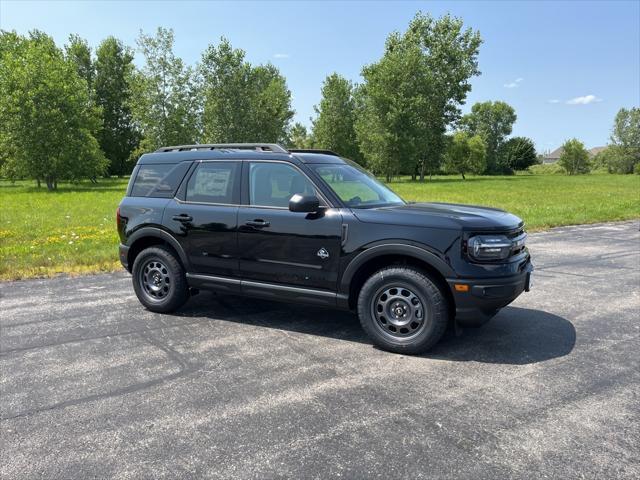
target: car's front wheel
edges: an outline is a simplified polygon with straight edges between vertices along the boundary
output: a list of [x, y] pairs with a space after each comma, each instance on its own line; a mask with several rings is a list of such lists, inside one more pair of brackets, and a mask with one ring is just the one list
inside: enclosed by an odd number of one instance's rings
[[358, 299], [358, 314], [363, 328], [376, 345], [386, 350], [398, 353], [415, 354], [424, 353], [435, 345], [442, 337], [446, 329], [449, 317], [447, 299], [436, 283], [424, 272], [412, 267], [404, 267], [392, 266], [378, 271], [367, 280], [360, 291]]
[[155, 246], [146, 249], [139, 253], [134, 262], [132, 272], [134, 290], [141, 303], [149, 310], [163, 313], [175, 311], [186, 302], [189, 296], [187, 283], [184, 270], [182, 266], [172, 251], [162, 246]]

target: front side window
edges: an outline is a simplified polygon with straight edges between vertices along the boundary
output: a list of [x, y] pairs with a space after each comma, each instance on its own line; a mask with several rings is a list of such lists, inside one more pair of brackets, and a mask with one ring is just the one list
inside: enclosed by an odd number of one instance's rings
[[282, 163], [264, 163], [254, 162], [250, 163], [249, 176], [249, 205], [287, 208], [291, 197], [295, 194], [306, 195], [318, 195], [312, 183], [302, 173], [292, 166]]
[[406, 204], [401, 198], [372, 175], [353, 163], [346, 164], [315, 164], [310, 165], [316, 172], [348, 207], [355, 208], [369, 208], [385, 206]]
[[238, 180], [239, 166], [239, 162], [204, 162], [199, 165], [188, 181], [186, 195], [186, 201], [192, 202], [222, 204], [234, 204], [233, 193]]

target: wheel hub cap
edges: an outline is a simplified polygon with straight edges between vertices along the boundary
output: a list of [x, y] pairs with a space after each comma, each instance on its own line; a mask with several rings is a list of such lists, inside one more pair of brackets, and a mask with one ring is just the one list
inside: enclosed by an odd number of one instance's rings
[[372, 307], [372, 314], [376, 320], [376, 324], [384, 333], [393, 337], [406, 338], [416, 335], [425, 326], [425, 313], [423, 304], [419, 297], [409, 288], [402, 286], [393, 286], [385, 288], [378, 293], [374, 299]]
[[157, 260], [152, 260], [147, 262], [141, 270], [139, 281], [140, 285], [146, 294], [153, 299], [159, 300], [165, 297], [169, 293], [171, 281], [168, 269], [163, 263]]

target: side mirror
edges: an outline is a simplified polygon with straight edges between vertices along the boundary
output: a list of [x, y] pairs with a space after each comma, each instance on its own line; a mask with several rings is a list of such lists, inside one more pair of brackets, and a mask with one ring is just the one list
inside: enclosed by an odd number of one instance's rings
[[320, 204], [319, 199], [315, 195], [311, 195], [305, 196], [298, 194], [294, 194], [289, 201], [289, 209], [291, 212], [314, 213], [318, 211]]

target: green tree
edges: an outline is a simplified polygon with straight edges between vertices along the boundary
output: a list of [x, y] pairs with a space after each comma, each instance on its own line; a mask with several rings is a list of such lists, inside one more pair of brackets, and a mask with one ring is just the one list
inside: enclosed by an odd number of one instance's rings
[[72, 34], [69, 38], [69, 43], [65, 47], [66, 58], [73, 63], [79, 76], [85, 80], [90, 92], [92, 91], [95, 69], [91, 55], [91, 49], [87, 41], [76, 34]]
[[290, 148], [307, 149], [312, 147], [312, 140], [305, 126], [298, 122], [296, 122], [291, 128], [289, 132], [287, 144]]
[[33, 31], [27, 38], [3, 32], [0, 53], [0, 122], [2, 129], [0, 150], [9, 149], [12, 153], [5, 167], [19, 176], [45, 180], [48, 188], [54, 190], [61, 179], [94, 178], [104, 172], [106, 161], [92, 132], [97, 130], [100, 124], [98, 112], [89, 99], [87, 82], [79, 76], [73, 63], [66, 60], [63, 53], [50, 37], [38, 31]]
[[119, 176], [129, 174], [132, 168], [131, 155], [139, 141], [139, 134], [134, 124], [131, 109], [132, 98], [131, 83], [134, 71], [133, 60], [133, 52], [123, 45], [121, 41], [113, 37], [109, 37], [100, 43], [96, 51], [95, 74], [94, 86], [96, 103], [101, 108], [103, 121], [102, 126], [96, 134], [101, 148], [109, 161], [108, 174]]
[[507, 136], [511, 134], [513, 125], [517, 118], [515, 111], [511, 106], [504, 102], [500, 101], [493, 102], [488, 101], [474, 104], [470, 113], [463, 116], [461, 122], [462, 127], [473, 135], [477, 134], [481, 136], [487, 145], [487, 168], [486, 173], [492, 174], [499, 173], [504, 173], [503, 169], [499, 162], [499, 157], [498, 153]]
[[422, 181], [426, 172], [432, 173], [438, 167], [444, 145], [443, 136], [447, 126], [460, 116], [460, 107], [471, 87], [469, 81], [472, 76], [479, 74], [477, 57], [481, 41], [479, 33], [469, 29], [463, 29], [463, 20], [447, 15], [438, 19], [418, 13], [410, 23], [406, 33], [392, 33], [386, 40], [384, 55], [378, 62], [364, 67], [362, 74], [365, 81], [358, 92], [356, 131], [362, 152], [371, 168], [388, 177], [401, 171], [414, 173], [418, 170]]
[[609, 171], [619, 173], [633, 173], [636, 165], [640, 163], [640, 108], [635, 107], [630, 109], [621, 108], [615, 117], [613, 130], [611, 136], [611, 144], [608, 161]]
[[517, 170], [525, 170], [538, 162], [537, 155], [533, 141], [525, 137], [513, 137], [502, 144], [498, 152], [498, 164], [501, 166], [504, 173], [511, 173]]
[[416, 88], [416, 75], [420, 70], [420, 52], [417, 46], [402, 41], [402, 37], [395, 32], [387, 40], [384, 55], [380, 61], [364, 67], [362, 72], [365, 82], [358, 90], [358, 113], [355, 127], [359, 144], [369, 166], [374, 173], [384, 175], [389, 182], [392, 176], [400, 173], [401, 168], [413, 170], [420, 154], [420, 131], [424, 124], [417, 106], [421, 99]]
[[313, 129], [314, 147], [331, 150], [355, 161], [361, 161], [361, 156], [357, 141], [355, 129], [355, 101], [353, 93], [354, 88], [352, 82], [334, 73], [325, 78], [322, 88], [322, 98], [319, 105], [314, 107], [317, 116], [313, 121]]
[[620, 153], [618, 149], [610, 145], [603, 150], [599, 151], [596, 155], [591, 158], [590, 162], [592, 171], [597, 171], [609, 173], [614, 173], [615, 166], [619, 160], [617, 157], [619, 153]]
[[288, 125], [293, 115], [291, 108], [291, 94], [287, 87], [285, 80], [276, 67], [270, 64], [254, 67], [245, 60], [245, 52], [240, 49], [234, 49], [226, 38], [222, 38], [218, 45], [210, 45], [203, 54], [199, 71], [201, 75], [204, 101], [203, 121], [204, 137], [207, 142], [286, 142]]
[[466, 100], [467, 95], [471, 90], [470, 78], [480, 74], [477, 58], [482, 41], [480, 33], [464, 26], [462, 19], [448, 15], [437, 19], [419, 12], [410, 23], [407, 36], [417, 42], [422, 55], [422, 97], [427, 100], [418, 103], [424, 123], [421, 140], [420, 167], [420, 178], [422, 182], [426, 171], [430, 175], [437, 170], [441, 162], [445, 146], [444, 136], [447, 127], [460, 119], [460, 107]]
[[583, 143], [574, 138], [565, 142], [562, 147], [563, 151], [558, 162], [560, 166], [564, 169], [567, 174], [571, 175], [584, 173], [588, 173], [590, 169], [589, 159], [589, 155]]
[[465, 173], [472, 173], [479, 174], [483, 172], [486, 166], [486, 145], [483, 139], [478, 135], [471, 135], [467, 132], [463, 131], [458, 131], [453, 134], [449, 141], [445, 155], [445, 169], [451, 173], [459, 173], [465, 180]]
[[132, 99], [131, 106], [134, 122], [138, 125], [142, 138], [138, 148], [133, 155], [154, 150], [162, 146], [194, 143], [200, 139], [200, 111], [198, 83], [192, 68], [186, 67], [181, 59], [173, 53], [174, 35], [172, 30], [159, 27], [153, 36], [141, 32], [137, 42], [138, 47], [144, 58], [146, 64], [135, 74], [131, 83], [132, 89]]

